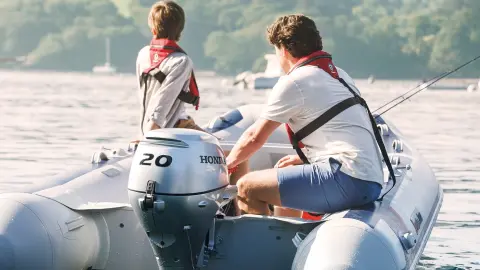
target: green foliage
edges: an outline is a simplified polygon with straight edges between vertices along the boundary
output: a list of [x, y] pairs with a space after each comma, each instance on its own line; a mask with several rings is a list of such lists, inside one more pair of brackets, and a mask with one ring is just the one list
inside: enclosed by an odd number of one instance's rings
[[[27, 55], [27, 67], [36, 68], [80, 70], [91, 70], [92, 66], [105, 60], [104, 37], [111, 37], [115, 40], [132, 39], [138, 42], [127, 42], [118, 45], [130, 44], [139, 48], [145, 39], [138, 32], [132, 21], [119, 15], [116, 6], [108, 0], [18, 0], [1, 3], [0, 12], [0, 39], [5, 41], [1, 43], [0, 51], [1, 55], [17, 56], [22, 55]], [[136, 55], [132, 54], [128, 55], [118, 55], [118, 51], [112, 43], [112, 62], [122, 70], [131, 71], [134, 65]]]
[[[264, 54], [274, 52], [266, 39], [265, 30], [278, 16], [293, 13], [303, 13], [314, 19], [323, 37], [324, 49], [333, 54], [335, 62], [354, 76], [367, 76], [374, 73], [377, 77], [417, 77], [430, 76], [456, 66], [480, 53], [480, 24], [477, 17], [480, 13], [480, 1], [474, 0], [351, 0], [347, 1], [307, 0], [177, 0], [185, 10], [187, 22], [179, 44], [191, 55], [197, 69], [211, 69], [224, 74], [233, 74], [247, 70], [259, 71], [265, 67]], [[104, 38], [108, 36], [112, 41], [112, 63], [122, 71], [133, 71], [137, 51], [150, 40], [151, 34], [147, 24], [147, 15], [150, 7], [156, 0], [17, 0], [0, 2], [0, 57], [27, 55], [29, 67], [77, 70], [90, 70], [92, 66], [104, 62]], [[460, 71], [457, 76], [478, 76], [478, 68], [471, 68]]]

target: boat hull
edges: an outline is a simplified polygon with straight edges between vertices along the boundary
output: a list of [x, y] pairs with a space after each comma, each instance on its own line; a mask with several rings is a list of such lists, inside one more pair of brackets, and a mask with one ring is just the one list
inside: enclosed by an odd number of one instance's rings
[[[414, 269], [427, 241], [440, 209], [443, 193], [432, 171], [424, 159], [392, 124], [379, 118], [378, 122], [386, 146], [395, 168], [397, 183], [384, 199], [361, 207], [327, 215], [320, 222], [300, 219], [244, 215], [240, 217], [216, 216], [202, 254], [192, 254], [197, 267], [208, 269]], [[92, 163], [78, 170], [64, 174], [16, 192], [0, 194], [0, 255], [0, 269], [44, 270], [93, 269], [158, 269], [149, 239], [139, 222], [129, 202], [127, 186], [134, 151], [116, 149], [95, 155]], [[230, 150], [243, 131], [254, 122], [261, 107], [248, 105], [214, 119], [205, 128], [214, 132], [224, 150]], [[264, 147], [252, 157], [250, 164], [253, 170], [270, 168], [284, 155], [294, 153], [290, 145], [285, 130], [278, 128]], [[383, 192], [388, 190], [392, 183], [388, 182]]]

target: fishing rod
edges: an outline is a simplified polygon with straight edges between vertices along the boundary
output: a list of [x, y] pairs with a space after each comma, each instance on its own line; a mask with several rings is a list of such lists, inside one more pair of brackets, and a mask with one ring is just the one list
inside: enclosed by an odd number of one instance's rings
[[[474, 58], [455, 68], [447, 72], [445, 72], [433, 78], [418, 86], [395, 98], [381, 106], [372, 112], [374, 113], [378, 111], [397, 100], [401, 98], [401, 100], [395, 103], [391, 106], [374, 117], [377, 117], [387, 112], [410, 98], [420, 92], [426, 89], [430, 86], [451, 74], [457, 71], [475, 61], [479, 59], [480, 55], [479, 55]], [[407, 96], [406, 95], [413, 91], [414, 91], [412, 94]], [[416, 91], [415, 91], [418, 87], [420, 87], [421, 88]]]
[[443, 76], [449, 72], [447, 71], [448, 72], [443, 72], [443, 73], [427, 80], [422, 82], [423, 83], [416, 86], [408, 91], [399, 96], [398, 96], [387, 102], [378, 108], [373, 111], [373, 113], [374, 113], [380, 110], [397, 100], [401, 98], [405, 95], [409, 94], [409, 93], [414, 91], [423, 86], [427, 83]]

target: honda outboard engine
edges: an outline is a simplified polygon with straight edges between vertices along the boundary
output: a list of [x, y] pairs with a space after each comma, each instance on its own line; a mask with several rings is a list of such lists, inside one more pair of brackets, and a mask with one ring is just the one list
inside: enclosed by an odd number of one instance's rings
[[217, 139], [211, 135], [200, 131], [185, 129], [161, 129], [148, 132], [144, 140], [139, 143], [133, 159], [129, 178], [128, 189], [130, 202], [149, 238], [160, 269], [193, 269], [197, 263], [197, 255], [201, 254], [209, 230], [213, 225], [217, 211], [223, 199], [223, 194], [228, 185], [228, 175], [224, 154]]

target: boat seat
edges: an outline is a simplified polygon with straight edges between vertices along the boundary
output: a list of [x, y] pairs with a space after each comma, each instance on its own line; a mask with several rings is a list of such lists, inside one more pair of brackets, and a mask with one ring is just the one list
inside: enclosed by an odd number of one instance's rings
[[[220, 205], [220, 209], [218, 215], [227, 216], [235, 216], [235, 208], [233, 204], [233, 199], [237, 196], [238, 190], [237, 185], [228, 185], [225, 189], [222, 195], [223, 202]], [[375, 202], [370, 202], [370, 203], [353, 208], [340, 210], [335, 212], [327, 213], [307, 213], [315, 216], [319, 215], [321, 217], [318, 219], [306, 217], [303, 213], [301, 218], [295, 218], [295, 219], [307, 221], [320, 221], [325, 219], [335, 214], [351, 210], [358, 210], [375, 208]], [[273, 212], [273, 205], [269, 205], [269, 209]]]

